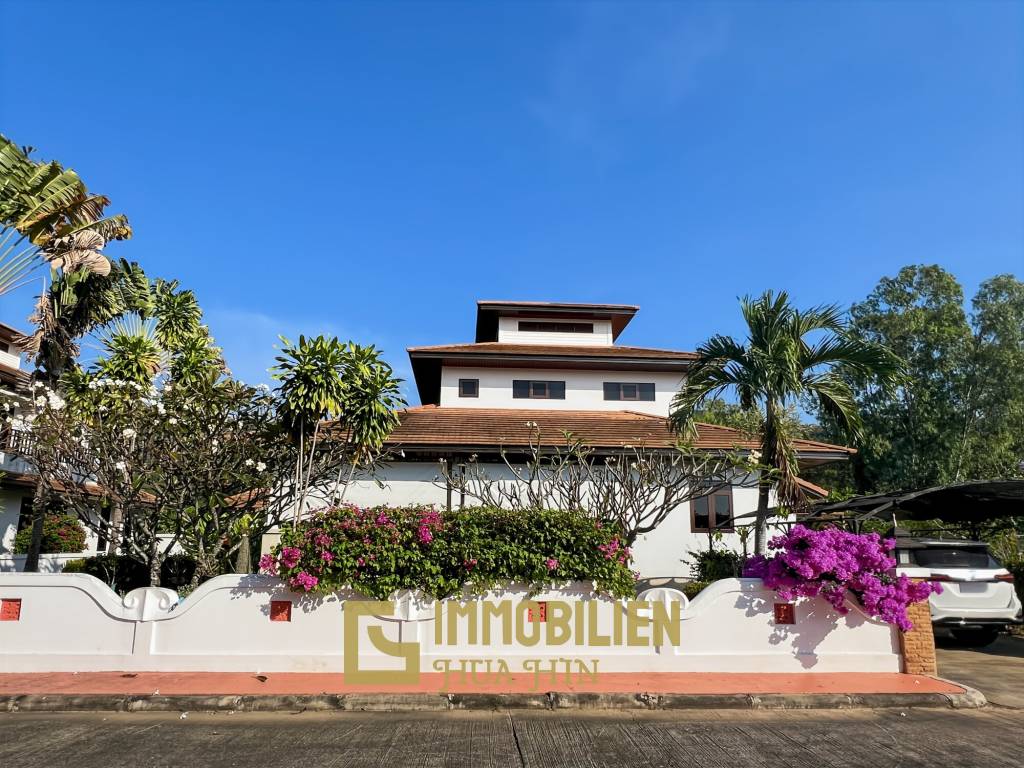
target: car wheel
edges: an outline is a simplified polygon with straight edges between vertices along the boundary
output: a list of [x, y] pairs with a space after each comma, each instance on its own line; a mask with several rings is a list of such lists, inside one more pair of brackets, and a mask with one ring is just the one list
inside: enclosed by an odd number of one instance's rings
[[983, 628], [979, 629], [952, 629], [951, 633], [955, 640], [963, 645], [971, 647], [982, 647], [987, 646], [994, 642], [998, 636], [998, 630], [989, 628]]

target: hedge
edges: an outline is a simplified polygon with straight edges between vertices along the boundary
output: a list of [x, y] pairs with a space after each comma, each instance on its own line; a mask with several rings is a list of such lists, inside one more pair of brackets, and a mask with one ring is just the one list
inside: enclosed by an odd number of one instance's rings
[[621, 597], [635, 596], [635, 575], [628, 569], [631, 554], [619, 531], [576, 512], [552, 510], [515, 511], [481, 508], [443, 512], [423, 506], [401, 508], [344, 506], [321, 510], [295, 527], [284, 527], [280, 544], [260, 561], [261, 571], [281, 576], [295, 591], [327, 593], [349, 586], [370, 597], [386, 599], [401, 589], [418, 590], [437, 599], [460, 593], [466, 588], [479, 592], [508, 583], [526, 584], [532, 591], [572, 581], [594, 582], [598, 591]]

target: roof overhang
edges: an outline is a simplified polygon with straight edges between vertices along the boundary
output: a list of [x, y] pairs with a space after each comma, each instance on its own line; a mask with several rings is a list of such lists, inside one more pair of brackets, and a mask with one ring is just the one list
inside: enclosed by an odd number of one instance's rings
[[503, 316], [560, 319], [603, 319], [611, 321], [613, 340], [615, 340], [640, 308], [634, 305], [578, 303], [536, 302], [526, 302], [491, 300], [477, 301], [476, 342], [498, 341], [498, 317]]

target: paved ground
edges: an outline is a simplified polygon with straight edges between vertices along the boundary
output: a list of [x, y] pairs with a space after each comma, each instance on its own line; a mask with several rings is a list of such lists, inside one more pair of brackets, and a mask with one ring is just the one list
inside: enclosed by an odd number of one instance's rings
[[995, 643], [983, 649], [969, 649], [960, 647], [937, 637], [937, 650], [938, 670], [941, 677], [964, 683], [981, 691], [992, 704], [1024, 709], [1024, 637], [1001, 636]]
[[878, 768], [924, 766], [1019, 767], [1024, 746], [1024, 711], [991, 708], [982, 710], [875, 710], [759, 712], [687, 711], [660, 713], [569, 715], [551, 712], [412, 714], [369, 713], [321, 714], [193, 714], [182, 720], [180, 714], [47, 714], [20, 713], [0, 715], [0, 766], [7, 768], [113, 768], [258, 766], [264, 768], [385, 766], [389, 768], [448, 766], [474, 768], [529, 766], [643, 768], [677, 766], [765, 768], [847, 766]]
[[[742, 694], [893, 694], [962, 693], [964, 689], [930, 677], [895, 673], [793, 673], [789, 674], [701, 673], [605, 673], [595, 676], [546, 672], [542, 674], [516, 673], [503, 679], [491, 674], [460, 673], [454, 670], [449, 674], [421, 673], [419, 683], [388, 687], [388, 692], [440, 693], [542, 693], [547, 690], [610, 693], [647, 694], [670, 693], [731, 695]], [[306, 673], [112, 672], [0, 673], [0, 695], [32, 694], [37, 695], [64, 694], [159, 695], [315, 695], [323, 693], [376, 692], [379, 686], [347, 684], [342, 674]]]

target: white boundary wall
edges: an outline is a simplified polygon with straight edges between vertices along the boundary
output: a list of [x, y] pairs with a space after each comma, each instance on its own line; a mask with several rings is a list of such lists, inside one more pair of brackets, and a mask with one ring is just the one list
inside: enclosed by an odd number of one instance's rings
[[[171, 589], [141, 588], [121, 598], [100, 581], [84, 574], [16, 574], [0, 574], [0, 599], [21, 601], [19, 620], [0, 621], [0, 672], [87, 671], [190, 671], [343, 672], [345, 601], [364, 599], [352, 594], [338, 593], [325, 598], [296, 595], [275, 578], [260, 576], [220, 576], [202, 585], [182, 602]], [[732, 579], [713, 583], [690, 603], [675, 590], [652, 590], [644, 599], [680, 602], [680, 644], [676, 647], [592, 647], [574, 633], [568, 644], [548, 645], [545, 640], [528, 647], [515, 640], [510, 644], [434, 646], [434, 602], [419, 602], [411, 593], [398, 597], [393, 618], [364, 617], [360, 622], [360, 669], [401, 669], [403, 660], [378, 653], [366, 637], [368, 625], [378, 625], [390, 640], [420, 643], [421, 671], [434, 671], [433, 661], [444, 658], [503, 658], [517, 671], [525, 659], [599, 659], [598, 672], [899, 672], [901, 667], [897, 632], [889, 625], [867, 618], [855, 606], [847, 616], [839, 616], [822, 599], [803, 600], [795, 606], [795, 625], [775, 625], [773, 607], [778, 598], [758, 580]], [[588, 585], [577, 584], [533, 596], [536, 601], [592, 601], [606, 630], [616, 611], [626, 613], [623, 602], [595, 596]], [[290, 621], [270, 621], [271, 600], [292, 601]], [[530, 599], [524, 590], [509, 589], [480, 599], [521, 601]]]

